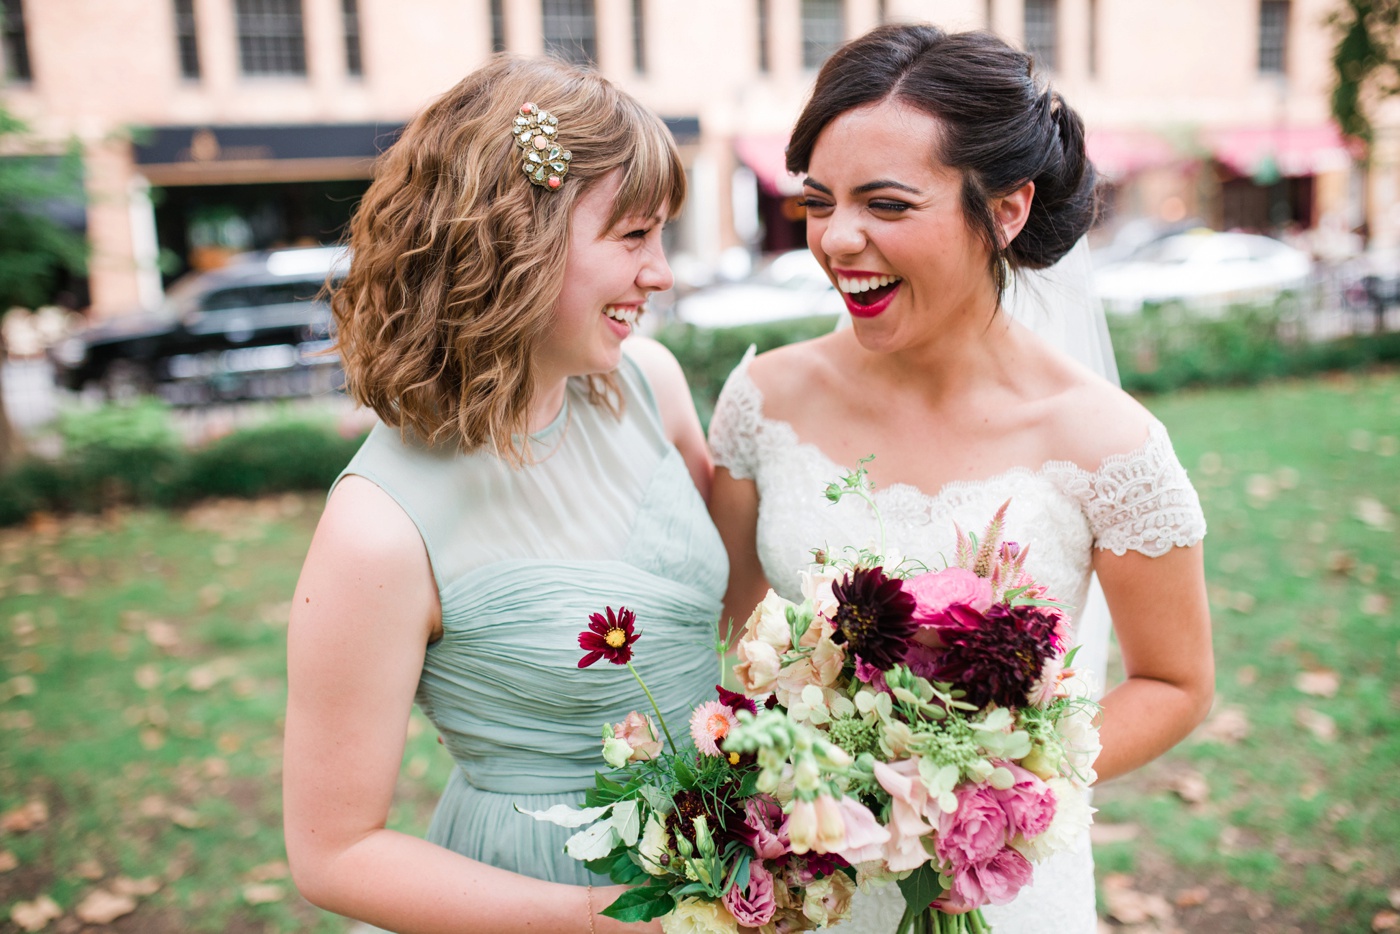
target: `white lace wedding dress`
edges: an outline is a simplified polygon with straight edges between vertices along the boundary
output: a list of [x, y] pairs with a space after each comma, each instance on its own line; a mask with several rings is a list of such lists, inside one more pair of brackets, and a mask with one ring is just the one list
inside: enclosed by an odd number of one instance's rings
[[[1004, 539], [1030, 547], [1027, 569], [1063, 603], [1083, 607], [1090, 582], [1092, 548], [1106, 548], [1120, 555], [1131, 549], [1153, 557], [1200, 541], [1206, 529], [1199, 500], [1173, 450], [1165, 428], [1155, 421], [1139, 448], [1110, 457], [1093, 473], [1067, 462], [1049, 462], [1036, 469], [1017, 468], [983, 480], [952, 483], [931, 495], [906, 484], [876, 490], [875, 496], [885, 523], [888, 552], [918, 558], [935, 567], [952, 554], [955, 522], [968, 531], [980, 531], [1003, 502], [1010, 499]], [[769, 583], [782, 597], [801, 600], [798, 572], [809, 564], [814, 546], [836, 551], [845, 546], [878, 548], [878, 523], [864, 502], [851, 496], [832, 506], [823, 496], [824, 487], [854, 465], [838, 465], [812, 444], [801, 443], [789, 424], [764, 417], [762, 395], [747, 374], [752, 349], [726, 382], [711, 423], [709, 440], [717, 463], [737, 478], [755, 480], [760, 495], [756, 548]], [[1036, 865], [1034, 881], [1009, 905], [984, 909], [997, 934], [1094, 934], [1097, 927], [1092, 857], [1086, 833], [1077, 846]], [[896, 885], [867, 895], [857, 895], [851, 920], [841, 929], [854, 934], [891, 934], [905, 905]], [[1103, 680], [1109, 636], [1106, 625], [1101, 631], [1076, 633], [1082, 648], [1078, 661]]]

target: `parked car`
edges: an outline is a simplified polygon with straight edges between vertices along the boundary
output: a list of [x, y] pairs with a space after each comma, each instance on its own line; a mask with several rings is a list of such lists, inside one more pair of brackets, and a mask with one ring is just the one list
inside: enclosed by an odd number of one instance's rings
[[1135, 313], [1145, 304], [1177, 303], [1206, 311], [1218, 311], [1232, 304], [1271, 300], [1283, 293], [1307, 286], [1312, 276], [1312, 261], [1308, 254], [1271, 238], [1257, 235], [1197, 230], [1150, 241], [1125, 259], [1100, 266], [1094, 273], [1095, 290], [1109, 313]]
[[88, 328], [59, 343], [49, 351], [57, 385], [77, 391], [96, 385], [111, 399], [156, 392], [175, 402], [197, 402], [215, 398], [286, 395], [309, 391], [313, 374], [338, 373], [338, 359], [324, 353], [330, 346], [330, 311], [320, 294], [333, 271], [339, 278], [348, 267], [348, 254], [340, 247], [316, 247], [241, 254], [219, 269], [187, 275], [171, 286], [161, 307], [155, 313], [120, 316]]
[[673, 307], [677, 320], [704, 328], [718, 328], [821, 315], [836, 315], [846, 313], [845, 303], [818, 262], [807, 249], [801, 249], [780, 254], [755, 274], [737, 282], [710, 286], [679, 299]]

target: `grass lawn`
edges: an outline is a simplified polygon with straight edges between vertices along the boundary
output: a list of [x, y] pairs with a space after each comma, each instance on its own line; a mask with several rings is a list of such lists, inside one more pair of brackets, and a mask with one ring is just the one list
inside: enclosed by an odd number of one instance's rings
[[[1394, 608], [1400, 589], [1396, 518], [1400, 504], [1400, 377], [1382, 374], [1152, 398], [1202, 496], [1210, 525], [1207, 549], [1219, 668], [1217, 707], [1205, 727], [1163, 760], [1099, 790], [1100, 889], [1105, 916], [1135, 931], [1366, 931], [1385, 928], [1400, 896], [1400, 630]], [[320, 497], [289, 497], [252, 503], [214, 502], [181, 514], [139, 510], [39, 522], [0, 535], [0, 932], [24, 930], [17, 922], [54, 915], [43, 930], [76, 932], [106, 916], [116, 932], [339, 931], [346, 925], [301, 901], [287, 878], [280, 833], [280, 717], [285, 695], [283, 649], [288, 600], [320, 506]], [[447, 770], [446, 755], [415, 716], [394, 817], [399, 828], [422, 830]]]

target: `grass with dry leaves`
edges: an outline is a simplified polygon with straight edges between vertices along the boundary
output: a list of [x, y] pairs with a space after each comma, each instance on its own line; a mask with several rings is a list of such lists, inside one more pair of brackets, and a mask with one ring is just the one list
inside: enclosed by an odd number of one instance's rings
[[[1219, 667], [1218, 703], [1207, 725], [1161, 761], [1101, 788], [1097, 852], [1104, 923], [1122, 931], [1400, 931], [1400, 791], [1400, 632], [1394, 609], [1400, 586], [1395, 514], [1400, 510], [1400, 378], [1380, 374], [1151, 398], [1201, 493], [1210, 525], [1207, 550]], [[285, 696], [283, 652], [287, 603], [319, 509], [320, 497], [209, 503], [187, 512], [129, 511], [37, 522], [0, 535], [0, 932], [342, 931], [346, 925], [301, 901], [287, 877], [280, 831], [280, 719]], [[415, 716], [394, 816], [394, 826], [421, 832], [446, 773], [447, 757]]]

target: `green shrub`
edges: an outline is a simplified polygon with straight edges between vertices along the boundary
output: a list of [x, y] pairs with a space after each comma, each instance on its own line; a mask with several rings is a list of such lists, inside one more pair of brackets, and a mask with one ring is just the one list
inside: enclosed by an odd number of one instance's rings
[[277, 421], [240, 430], [189, 454], [180, 486], [181, 499], [191, 499], [210, 496], [252, 497], [285, 491], [327, 489], [358, 448], [362, 439], [343, 439], [324, 423], [302, 421]]
[[53, 505], [65, 509], [92, 510], [119, 503], [147, 503], [159, 501], [178, 474], [182, 453], [182, 441], [174, 426], [168, 406], [159, 400], [145, 399], [131, 404], [103, 406], [95, 409], [67, 411], [58, 418], [57, 431], [63, 445], [62, 468], [65, 484]]
[[657, 333], [656, 338], [673, 352], [686, 373], [702, 424], [708, 426], [716, 400], [725, 380], [750, 346], [755, 345], [760, 353], [783, 345], [813, 338], [832, 331], [836, 322], [835, 316], [819, 316], [721, 329], [705, 329], [683, 324], [668, 324]]

